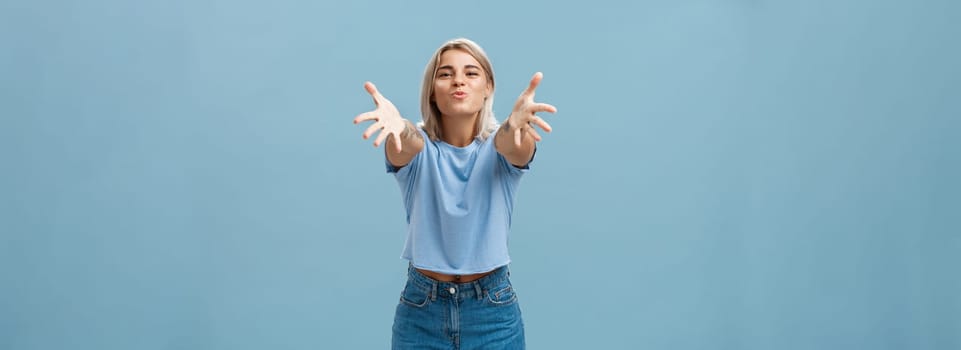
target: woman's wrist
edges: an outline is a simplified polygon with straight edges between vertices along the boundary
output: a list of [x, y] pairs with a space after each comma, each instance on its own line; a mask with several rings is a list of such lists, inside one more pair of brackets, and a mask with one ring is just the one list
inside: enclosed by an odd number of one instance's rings
[[504, 132], [509, 132], [514, 130], [518, 128], [520, 126], [516, 124], [515, 118], [511, 117], [507, 118], [503, 125], [505, 128]]

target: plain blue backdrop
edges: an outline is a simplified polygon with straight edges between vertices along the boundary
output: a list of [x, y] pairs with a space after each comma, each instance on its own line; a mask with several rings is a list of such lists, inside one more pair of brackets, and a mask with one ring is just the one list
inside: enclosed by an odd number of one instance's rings
[[384, 171], [382, 149], [374, 149], [350, 120], [374, 106], [361, 85], [369, 79], [411, 120], [419, 121], [419, 85], [428, 57], [446, 40], [464, 35], [480, 43], [492, 58], [497, 80], [496, 113], [502, 120], [535, 71], [545, 72], [537, 99], [558, 106], [558, 114], [544, 116], [553, 125], [519, 191], [511, 241], [513, 279], [521, 301], [531, 349], [961, 349], [961, 30], [959, 1], [792, 1], [734, 0], [424, 3], [353, 1], [48, 1], [4, 0], [0, 8], [0, 349], [386, 349], [393, 315], [407, 266], [399, 257], [404, 239], [404, 214], [395, 180]]

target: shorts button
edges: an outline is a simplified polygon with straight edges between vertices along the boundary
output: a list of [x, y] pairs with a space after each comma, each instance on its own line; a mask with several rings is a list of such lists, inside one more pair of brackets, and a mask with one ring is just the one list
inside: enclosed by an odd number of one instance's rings
[[453, 295], [453, 294], [457, 293], [456, 292], [455, 288], [451, 287], [449, 290], [449, 293]]

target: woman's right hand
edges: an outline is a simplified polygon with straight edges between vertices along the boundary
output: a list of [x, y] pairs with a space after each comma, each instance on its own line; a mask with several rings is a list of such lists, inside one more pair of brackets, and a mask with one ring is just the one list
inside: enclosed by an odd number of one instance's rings
[[365, 140], [369, 138], [378, 131], [381, 131], [373, 143], [374, 147], [378, 147], [392, 134], [397, 154], [402, 151], [402, 147], [401, 136], [406, 127], [406, 121], [400, 114], [394, 104], [379, 93], [374, 84], [370, 82], [366, 82], [364, 86], [367, 91], [373, 98], [376, 108], [372, 111], [361, 114], [356, 117], [353, 121], [354, 125], [369, 120], [375, 121], [366, 130], [362, 135]]

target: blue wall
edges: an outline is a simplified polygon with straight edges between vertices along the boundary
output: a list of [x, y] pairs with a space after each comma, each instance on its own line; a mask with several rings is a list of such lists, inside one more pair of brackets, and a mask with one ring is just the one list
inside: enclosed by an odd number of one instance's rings
[[369, 79], [411, 119], [418, 120], [421, 71], [435, 48], [447, 39], [464, 35], [480, 43], [492, 57], [498, 80], [497, 113], [503, 119], [535, 70], [546, 73], [537, 99], [557, 105], [560, 113], [544, 116], [553, 126], [519, 192], [511, 241], [513, 279], [520, 296], [531, 349], [961, 349], [961, 51], [958, 1], [816, 1], [714, 0], [617, 2], [593, 1], [585, 5], [482, 3], [390, 4], [302, 1], [10, 1], [0, 6], [0, 349], [372, 349], [388, 347], [394, 307], [404, 280], [404, 215], [395, 181], [383, 171], [382, 151], [360, 138], [364, 128], [350, 124], [353, 117], [374, 107], [361, 85]]

